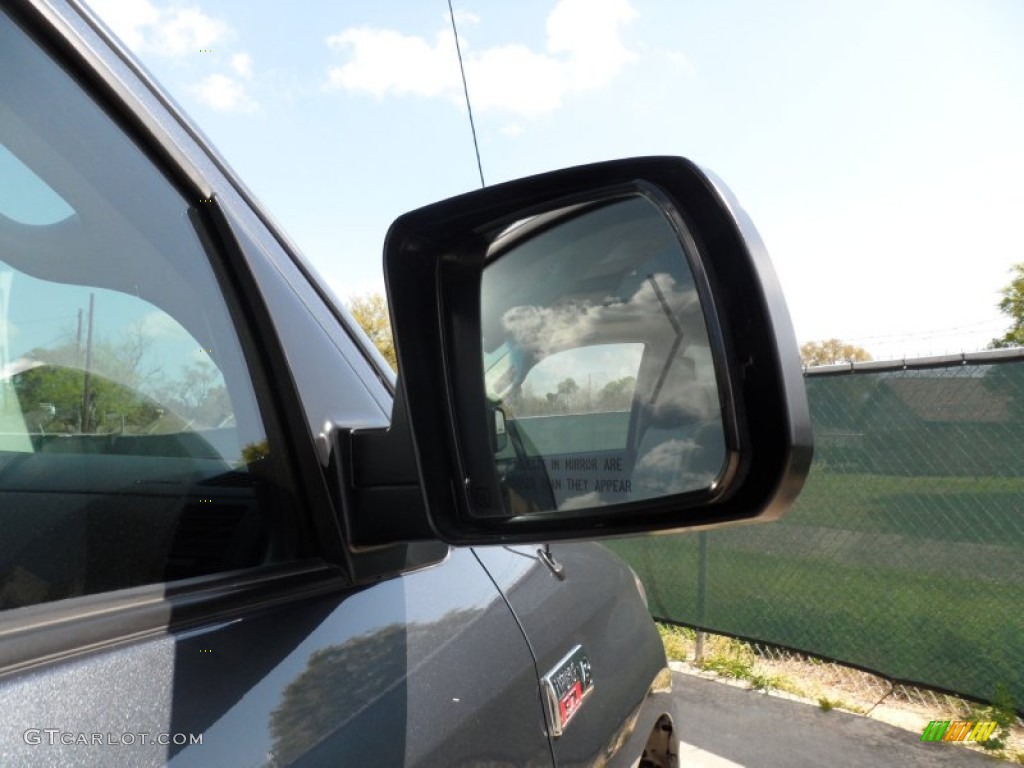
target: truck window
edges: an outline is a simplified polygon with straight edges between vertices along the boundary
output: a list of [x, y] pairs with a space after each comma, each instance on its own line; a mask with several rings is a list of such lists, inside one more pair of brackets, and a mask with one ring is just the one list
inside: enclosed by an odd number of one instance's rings
[[267, 496], [274, 483], [268, 459], [271, 452], [243, 353], [203, 240], [197, 200], [187, 200], [119, 126], [63, 70], [5, 18], [0, 16], [0, 315], [0, 573], [0, 607], [4, 609], [256, 565], [274, 559]]

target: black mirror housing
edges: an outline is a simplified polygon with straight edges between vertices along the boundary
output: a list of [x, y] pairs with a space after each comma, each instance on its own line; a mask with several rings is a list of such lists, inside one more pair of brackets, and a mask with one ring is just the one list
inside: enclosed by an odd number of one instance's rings
[[[470, 193], [405, 214], [392, 225], [385, 244], [385, 277], [409, 425], [429, 525], [441, 540], [457, 544], [486, 544], [584, 538], [716, 526], [739, 521], [776, 519], [792, 504], [806, 477], [812, 453], [810, 423], [797, 346], [780, 286], [752, 223], [722, 183], [684, 158], [650, 157], [601, 163], [535, 176]], [[542, 296], [542, 306], [578, 306], [582, 295], [593, 297], [589, 305], [628, 311], [631, 287], [617, 305], [603, 297], [610, 282], [640, 286], [666, 306], [666, 282], [638, 267], [654, 230], [629, 221], [590, 233], [584, 215], [596, 211], [615, 212], [614, 204], [642, 199], [657, 209], [679, 252], [684, 254], [715, 370], [708, 377], [721, 459], [707, 481], [647, 494], [546, 495], [544, 503], [509, 503], [522, 472], [501, 472], [494, 453], [512, 442], [520, 455], [507, 459], [509, 464], [539, 466], [520, 435], [540, 421], [516, 420], [506, 404], [500, 408], [511, 439], [496, 440], [495, 397], [484, 377], [482, 360], [502, 342], [494, 337], [511, 315], [492, 289], [483, 303], [499, 303], [496, 314], [480, 304], [484, 272], [498, 262], [512, 276], [521, 271], [508, 255], [525, 242], [529, 249], [557, 226], [578, 238], [549, 259], [562, 259], [563, 273], [582, 276], [560, 295], [557, 281], [533, 290], [531, 273], [524, 272], [520, 283]], [[652, 410], [679, 349], [678, 339], [669, 347], [658, 329], [642, 317], [630, 326], [605, 324], [603, 336], [577, 341], [581, 345], [646, 339], [631, 412], [622, 412], [624, 448], [619, 454], [587, 453], [617, 467], [634, 465], [646, 414]], [[522, 350], [500, 384], [521, 394], [522, 377], [544, 356]], [[617, 246], [615, 233], [633, 231], [632, 249]], [[532, 270], [549, 256], [543, 252], [521, 262]], [[661, 369], [648, 361], [660, 349], [665, 362]], [[614, 482], [615, 491], [631, 489], [629, 481]], [[557, 469], [560, 457], [547, 461]]]

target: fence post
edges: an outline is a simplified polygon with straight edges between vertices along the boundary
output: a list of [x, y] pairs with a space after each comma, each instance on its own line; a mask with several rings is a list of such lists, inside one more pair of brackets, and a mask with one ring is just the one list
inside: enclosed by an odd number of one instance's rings
[[[697, 591], [697, 626], [705, 626], [705, 620], [707, 577], [707, 531], [700, 531], [698, 535], [698, 568]], [[700, 665], [703, 660], [705, 634], [704, 630], [697, 630], [695, 641], [695, 663]]]

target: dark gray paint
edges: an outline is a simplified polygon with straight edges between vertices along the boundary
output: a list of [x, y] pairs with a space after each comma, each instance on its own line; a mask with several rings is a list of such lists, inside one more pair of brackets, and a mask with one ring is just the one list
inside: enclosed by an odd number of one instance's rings
[[559, 765], [590, 765], [603, 758], [619, 728], [643, 702], [649, 685], [666, 665], [662, 643], [640, 598], [632, 571], [605, 547], [595, 544], [552, 544], [550, 550], [555, 562], [562, 567], [561, 579], [541, 560], [537, 547], [482, 548], [476, 552], [506, 597], [524, 629], [535, 655], [542, 676], [579, 643], [591, 662], [594, 688], [560, 738], [553, 739], [554, 754]]

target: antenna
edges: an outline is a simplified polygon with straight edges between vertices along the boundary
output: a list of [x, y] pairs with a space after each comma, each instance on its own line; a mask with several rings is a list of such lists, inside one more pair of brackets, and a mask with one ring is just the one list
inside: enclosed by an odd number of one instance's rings
[[469, 118], [481, 186], [482, 188], [486, 186], [483, 173], [477, 137], [470, 100], [461, 50], [459, 43], [458, 34], [451, 0], [448, 0], [448, 4], [460, 69], [461, 76], [465, 97]]

